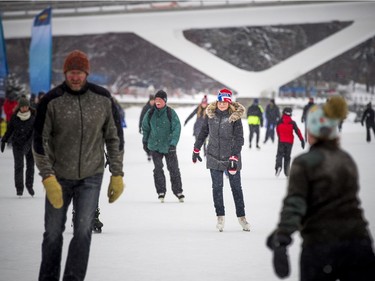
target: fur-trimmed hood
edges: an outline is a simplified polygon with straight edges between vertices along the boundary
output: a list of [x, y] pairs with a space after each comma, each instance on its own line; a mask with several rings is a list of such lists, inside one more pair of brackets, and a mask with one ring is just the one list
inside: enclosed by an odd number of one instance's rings
[[[234, 122], [242, 118], [243, 115], [245, 111], [245, 107], [239, 103], [237, 102], [232, 102], [234, 103], [230, 104], [228, 108], [230, 116], [229, 117], [229, 122]], [[206, 111], [208, 118], [214, 118], [216, 113], [217, 105], [217, 101], [214, 102], [208, 105]]]

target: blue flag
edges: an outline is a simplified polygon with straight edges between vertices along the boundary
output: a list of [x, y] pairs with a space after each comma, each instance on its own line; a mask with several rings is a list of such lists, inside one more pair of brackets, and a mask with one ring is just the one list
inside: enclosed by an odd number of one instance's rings
[[0, 98], [3, 97], [5, 97], [5, 80], [8, 74], [8, 69], [6, 52], [6, 48], [3, 31], [2, 20], [0, 15]]
[[32, 34], [31, 39], [29, 59], [29, 64], [30, 84], [31, 94], [37, 94], [42, 91], [47, 93], [50, 89], [51, 84], [52, 68], [52, 42], [51, 19], [52, 14], [51, 8], [47, 8], [35, 17], [34, 22], [32, 29]]

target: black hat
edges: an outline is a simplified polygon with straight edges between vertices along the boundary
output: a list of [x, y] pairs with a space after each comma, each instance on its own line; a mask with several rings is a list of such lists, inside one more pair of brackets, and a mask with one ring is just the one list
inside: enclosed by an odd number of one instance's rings
[[283, 114], [291, 116], [292, 114], [292, 108], [290, 107], [285, 107], [283, 110]]
[[159, 90], [155, 95], [155, 100], [156, 98], [160, 98], [163, 99], [166, 103], [167, 101], [167, 93], [165, 91], [161, 90]]

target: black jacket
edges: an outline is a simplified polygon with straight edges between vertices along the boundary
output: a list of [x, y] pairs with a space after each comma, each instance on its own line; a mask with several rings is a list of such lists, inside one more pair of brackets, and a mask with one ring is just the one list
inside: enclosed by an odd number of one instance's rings
[[241, 170], [241, 151], [244, 143], [242, 122], [241, 118], [245, 111], [245, 108], [240, 104], [236, 102], [232, 103], [227, 111], [221, 111], [216, 107], [217, 101], [209, 105], [206, 110], [207, 116], [197, 139], [193, 147], [200, 149], [208, 135], [209, 139], [207, 147], [207, 169], [221, 170], [223, 171], [227, 169], [229, 164], [229, 158], [232, 156], [238, 156], [238, 170]]
[[10, 122], [8, 123], [7, 130], [2, 139], [2, 142], [8, 142], [11, 136], [12, 138], [12, 145], [23, 147], [27, 146], [31, 148], [33, 128], [35, 120], [35, 110], [31, 108], [30, 109], [31, 114], [29, 119], [23, 121], [17, 115], [20, 109], [17, 109], [11, 118]]
[[310, 245], [316, 243], [328, 243], [332, 241], [344, 240], [356, 238], [369, 238], [369, 234], [367, 230], [367, 223], [363, 216], [363, 212], [360, 206], [360, 202], [357, 196], [359, 189], [359, 183], [357, 167], [351, 156], [346, 152], [339, 148], [334, 139], [333, 141], [319, 142], [311, 146], [310, 151], [295, 158], [291, 166], [289, 178], [288, 191], [283, 203], [280, 221], [278, 228], [278, 232], [291, 234], [295, 231], [299, 230], [303, 239], [303, 245]]

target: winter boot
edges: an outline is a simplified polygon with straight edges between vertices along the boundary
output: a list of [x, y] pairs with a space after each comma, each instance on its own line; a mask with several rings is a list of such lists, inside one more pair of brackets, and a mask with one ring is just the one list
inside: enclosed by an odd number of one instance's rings
[[101, 233], [102, 231], [103, 223], [99, 220], [100, 210], [98, 207], [95, 212], [94, 218], [92, 224], [92, 230], [96, 233]]
[[220, 232], [223, 232], [225, 221], [225, 216], [218, 216], [217, 218], [217, 222], [216, 227]]
[[275, 176], [276, 174], [277, 178], [280, 174], [282, 169], [281, 167], [277, 167], [276, 170]]
[[159, 199], [161, 203], [164, 203], [165, 194], [163, 193], [159, 193], [158, 195], [158, 199]]
[[185, 196], [181, 193], [180, 193], [178, 194], [177, 195], [178, 200], [179, 198], [179, 202], [183, 203], [184, 201]]
[[32, 187], [27, 187], [27, 190], [29, 194], [33, 197], [35, 193]]
[[238, 220], [243, 229], [243, 231], [250, 231], [250, 225], [247, 221], [245, 216], [241, 216], [243, 217], [238, 217]]

